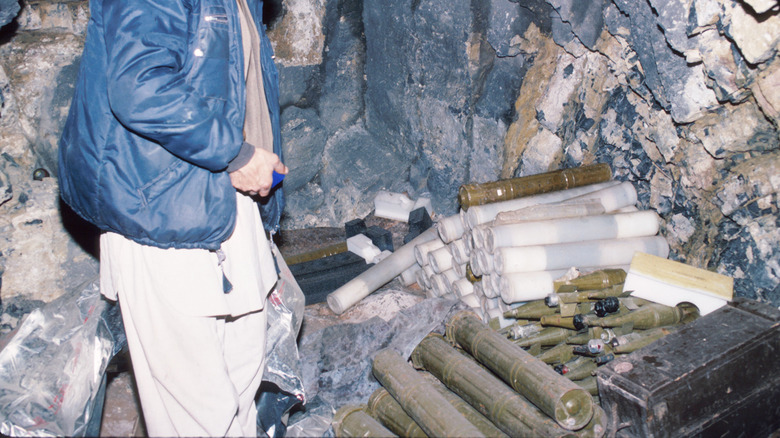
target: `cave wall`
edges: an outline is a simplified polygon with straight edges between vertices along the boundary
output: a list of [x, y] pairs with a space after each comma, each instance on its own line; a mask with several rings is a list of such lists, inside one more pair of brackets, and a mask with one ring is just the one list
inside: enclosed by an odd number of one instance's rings
[[[597, 162], [610, 163], [616, 179], [633, 181], [639, 191], [641, 208], [655, 208], [664, 219], [663, 232], [673, 249], [670, 257], [735, 277], [737, 294], [780, 305], [780, 234], [778, 230], [780, 71], [777, 49], [780, 38], [780, 11], [773, 0], [523, 0], [397, 0], [286, 0], [269, 3], [279, 15], [267, 18], [280, 72], [284, 160], [292, 171], [283, 184], [288, 200], [282, 228], [337, 226], [371, 212], [373, 196], [381, 189], [431, 197], [437, 215], [455, 214], [457, 186]], [[67, 111], [88, 13], [87, 1], [29, 1], [18, 14], [9, 12], [16, 1], [1, 0], [0, 15], [16, 17], [0, 34], [0, 261], [3, 271], [0, 298], [21, 295], [47, 300], [95, 272], [94, 247], [63, 218], [56, 193], [56, 139]], [[37, 180], [31, 177], [37, 168], [48, 169], [53, 177]]]

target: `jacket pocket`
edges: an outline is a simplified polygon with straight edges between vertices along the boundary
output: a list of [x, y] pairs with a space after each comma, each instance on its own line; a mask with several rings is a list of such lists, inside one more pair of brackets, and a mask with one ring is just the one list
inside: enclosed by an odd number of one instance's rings
[[229, 81], [229, 55], [231, 39], [227, 13], [224, 7], [214, 6], [205, 9], [195, 35], [195, 44], [192, 52], [193, 60], [190, 84], [204, 96], [220, 99], [226, 99]]
[[191, 165], [183, 161], [177, 159], [171, 165], [166, 168], [155, 178], [138, 189], [141, 200], [144, 206], [147, 206], [160, 196], [173, 187], [179, 185], [191, 168]]

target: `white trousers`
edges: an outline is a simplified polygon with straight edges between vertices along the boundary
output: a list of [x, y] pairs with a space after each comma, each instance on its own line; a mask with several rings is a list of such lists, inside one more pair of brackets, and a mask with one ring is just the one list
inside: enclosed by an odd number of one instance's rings
[[[262, 227], [256, 205], [248, 198], [239, 195], [239, 216], [234, 234], [221, 246], [227, 259], [221, 265], [216, 253], [204, 250], [161, 249], [138, 244], [117, 234], [105, 233], [101, 236], [101, 289], [106, 296], [119, 301], [148, 436], [257, 436], [255, 396], [260, 384], [265, 363], [266, 313], [263, 309], [266, 295], [277, 280], [270, 249]], [[234, 288], [228, 295], [223, 292], [222, 269]]]

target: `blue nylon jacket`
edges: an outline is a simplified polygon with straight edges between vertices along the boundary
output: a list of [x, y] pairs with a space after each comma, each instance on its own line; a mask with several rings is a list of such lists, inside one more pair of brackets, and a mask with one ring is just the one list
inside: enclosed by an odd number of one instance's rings
[[[101, 229], [118, 233], [143, 244], [161, 247], [217, 249], [233, 231], [236, 215], [235, 192], [226, 169], [242, 148], [246, 91], [238, 10], [235, 0], [91, 0], [87, 35], [74, 95], [59, 145], [59, 177], [62, 197], [78, 214]], [[278, 73], [273, 63], [272, 49], [261, 22], [262, 1], [247, 0], [261, 37], [263, 81], [273, 129], [273, 150], [281, 157], [281, 136], [279, 126]], [[284, 200], [281, 189], [277, 189], [260, 207], [266, 230], [277, 230]]]

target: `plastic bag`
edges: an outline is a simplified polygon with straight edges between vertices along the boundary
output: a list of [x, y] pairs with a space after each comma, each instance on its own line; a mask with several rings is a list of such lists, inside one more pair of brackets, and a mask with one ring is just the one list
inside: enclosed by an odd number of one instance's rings
[[266, 309], [268, 313], [267, 350], [266, 366], [263, 376], [264, 387], [270, 387], [264, 382], [270, 382], [274, 388], [273, 394], [263, 394], [258, 401], [258, 429], [273, 437], [284, 435], [286, 414], [292, 407], [306, 402], [297, 339], [302, 323], [305, 304], [305, 297], [276, 246], [272, 244], [272, 252], [277, 265], [279, 280], [268, 298]]
[[21, 324], [16, 334], [0, 353], [0, 433], [7, 436], [96, 436], [99, 432], [105, 389], [105, 371], [110, 360], [125, 344], [124, 331], [116, 328], [121, 322], [117, 309], [101, 297], [97, 281], [93, 281], [64, 295], [29, 314]]

